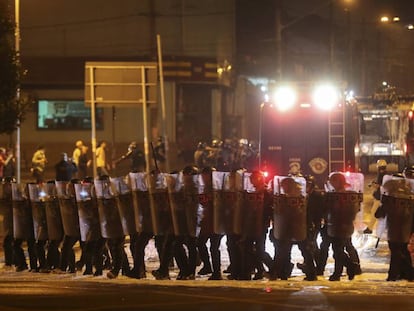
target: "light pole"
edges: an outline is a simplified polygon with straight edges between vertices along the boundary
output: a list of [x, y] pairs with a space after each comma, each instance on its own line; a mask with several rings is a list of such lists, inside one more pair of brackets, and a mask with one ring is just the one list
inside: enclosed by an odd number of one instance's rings
[[[17, 122], [16, 127], [16, 178], [18, 183], [22, 182], [21, 181], [21, 154], [20, 143], [21, 145], [20, 138], [20, 106], [20, 82], [19, 80], [18, 85], [16, 92], [16, 103], [18, 106], [18, 117], [16, 121]], [[20, 12], [20, 0], [15, 0], [15, 49], [17, 66], [17, 70], [20, 70]]]
[[265, 105], [265, 102], [264, 102], [260, 104], [259, 119], [259, 137], [258, 156], [258, 165], [259, 170], [261, 170], [261, 166], [262, 150], [262, 134], [263, 116], [263, 109]]

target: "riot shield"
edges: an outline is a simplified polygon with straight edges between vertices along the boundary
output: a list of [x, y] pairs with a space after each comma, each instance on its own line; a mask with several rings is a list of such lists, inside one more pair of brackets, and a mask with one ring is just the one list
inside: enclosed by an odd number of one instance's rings
[[129, 173], [129, 176], [131, 184], [134, 215], [136, 230], [139, 233], [143, 232], [148, 233], [153, 233], [152, 220], [149, 195], [147, 184], [147, 178], [145, 173], [139, 172], [137, 173]]
[[413, 219], [414, 215], [414, 196], [407, 196], [406, 198], [389, 196], [384, 194], [383, 193], [381, 202], [384, 206], [385, 211], [387, 216], [387, 220], [388, 240], [392, 242], [403, 243], [408, 243], [412, 232]]
[[74, 189], [74, 184], [70, 182], [64, 181], [56, 181], [56, 191], [58, 199], [62, 220], [64, 235], [76, 238], [80, 237], [79, 218]]
[[226, 234], [225, 222], [226, 212], [225, 206], [223, 200], [223, 191], [225, 179], [229, 173], [228, 172], [224, 172], [212, 171], [212, 182], [213, 188], [212, 197], [213, 203], [212, 201], [213, 207], [213, 227], [214, 233], [219, 234]]
[[49, 240], [56, 241], [61, 241], [63, 238], [63, 227], [59, 204], [56, 191], [56, 187], [55, 182], [48, 182], [45, 189], [46, 191], [45, 203], [45, 207], [47, 223], [48, 234]]
[[12, 187], [10, 182], [2, 182], [0, 185], [0, 213], [3, 217], [3, 227], [0, 231], [1, 236], [6, 236], [13, 235], [13, 218], [12, 195]]
[[32, 184], [28, 184], [30, 204], [32, 208], [32, 213], [34, 229], [34, 236], [36, 241], [41, 240], [47, 240], [48, 238], [47, 225], [45, 205], [45, 196], [46, 198], [45, 184]]
[[[345, 178], [347, 184], [346, 186], [346, 190], [351, 191], [353, 191], [359, 193], [363, 193], [364, 189], [364, 176], [362, 173], [344, 172], [333, 172], [329, 174], [329, 178], [330, 177], [334, 174], [338, 173], [342, 174]], [[332, 186], [328, 181], [325, 185], [325, 191], [330, 192], [334, 191], [334, 190]]]
[[210, 185], [207, 183], [211, 182], [203, 180], [203, 174], [198, 174], [198, 182], [199, 202], [201, 206], [200, 227], [200, 234], [208, 236], [214, 234], [214, 214], [213, 195], [213, 191], [212, 180]]
[[264, 205], [264, 192], [260, 191], [256, 191], [255, 187], [250, 183], [250, 179], [251, 173], [244, 172], [241, 176], [242, 176], [242, 185], [241, 204], [236, 205], [236, 211], [235, 215], [236, 223], [240, 221], [240, 226], [235, 225], [235, 234], [241, 234], [250, 238], [256, 238], [262, 236], [265, 230], [264, 225], [263, 207]]
[[297, 176], [274, 176], [273, 183], [274, 183], [273, 208], [273, 233], [275, 238], [279, 240], [302, 241], [306, 239], [307, 231], [307, 207], [305, 193], [306, 195], [306, 182], [305, 178]]
[[360, 205], [363, 199], [363, 194], [352, 191], [348, 191], [344, 192], [326, 192], [327, 214], [327, 231], [329, 236], [339, 238], [347, 238], [351, 237], [354, 231], [354, 222], [356, 215], [360, 209]]
[[217, 172], [213, 171], [213, 195], [214, 217], [214, 232], [217, 234], [233, 234], [237, 232], [241, 233], [241, 218], [242, 214], [240, 208], [242, 201], [242, 180], [240, 172]]
[[414, 180], [400, 177], [396, 177], [388, 175], [385, 175], [383, 179], [383, 183], [381, 187], [383, 193], [381, 199], [382, 204], [386, 215], [386, 222], [388, 237], [389, 241], [401, 243], [408, 243], [412, 232], [413, 219], [414, 215], [414, 197], [412, 192], [413, 190]]
[[116, 204], [116, 200], [109, 180], [103, 180], [95, 179], [94, 182], [95, 188], [98, 204], [98, 208], [101, 230], [102, 237], [107, 238], [119, 238], [124, 236], [122, 225], [119, 212]]
[[121, 176], [116, 178], [110, 178], [111, 182], [116, 198], [116, 202], [119, 212], [121, 220], [123, 231], [125, 235], [131, 235], [137, 232], [136, 228], [134, 212], [133, 199], [132, 195], [131, 188], [125, 181]]
[[179, 236], [183, 236], [188, 234], [188, 228], [187, 226], [186, 215], [185, 198], [182, 181], [179, 177], [179, 174], [167, 174], [166, 177], [171, 212], [174, 235]]
[[329, 181], [325, 186], [326, 192], [327, 216], [327, 227], [328, 235], [332, 237], [343, 238], [347, 238], [351, 237], [354, 231], [354, 221], [358, 212], [360, 211], [360, 206], [363, 200], [364, 181], [364, 177], [361, 173], [339, 172], [334, 172], [329, 175], [329, 179], [335, 174], [342, 174], [345, 178], [345, 190], [343, 191], [336, 192]]
[[193, 237], [197, 237], [198, 221], [198, 206], [199, 208], [197, 185], [196, 186], [197, 175], [185, 175], [181, 173], [177, 174], [170, 174], [166, 176], [171, 209], [174, 234], [178, 236], [187, 235]]
[[14, 183], [12, 185], [12, 195], [13, 217], [13, 231], [15, 239], [20, 239], [27, 240], [33, 238], [34, 234], [32, 214], [32, 210], [30, 206], [29, 197], [27, 187], [27, 185]]
[[153, 233], [156, 235], [164, 235], [173, 231], [173, 227], [167, 187], [165, 174], [162, 173], [148, 175], [148, 181], [150, 198], [151, 216], [153, 226]]
[[95, 193], [93, 187], [93, 183], [82, 182], [74, 185], [75, 189], [76, 199], [78, 209], [80, 228], [80, 232], [81, 240], [85, 242], [96, 241], [101, 238], [101, 232], [97, 201]]

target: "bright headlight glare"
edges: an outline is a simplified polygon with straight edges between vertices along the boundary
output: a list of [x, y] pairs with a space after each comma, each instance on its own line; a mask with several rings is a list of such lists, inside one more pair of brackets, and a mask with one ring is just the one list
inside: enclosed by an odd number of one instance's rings
[[339, 98], [339, 94], [336, 88], [330, 85], [321, 85], [316, 88], [313, 94], [313, 100], [315, 105], [319, 108], [325, 110], [329, 110], [333, 108], [338, 102]]
[[276, 107], [280, 110], [284, 111], [289, 109], [293, 107], [295, 105], [296, 101], [296, 95], [295, 90], [291, 88], [286, 86], [282, 86], [284, 87], [279, 87], [274, 94], [275, 98]]

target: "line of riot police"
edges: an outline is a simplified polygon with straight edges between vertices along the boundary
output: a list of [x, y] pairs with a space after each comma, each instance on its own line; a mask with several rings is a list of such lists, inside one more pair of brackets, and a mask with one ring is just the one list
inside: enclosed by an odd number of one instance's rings
[[[170, 263], [174, 258], [179, 269], [177, 280], [195, 279], [198, 259], [203, 263], [198, 275], [209, 275], [210, 280], [222, 280], [220, 245], [222, 238], [226, 236], [230, 265], [225, 271], [230, 279], [242, 280], [261, 279], [266, 276], [271, 280], [290, 278], [293, 266], [290, 259], [292, 245], [297, 243], [305, 261], [300, 267], [306, 275], [305, 280], [314, 281], [324, 273], [329, 245], [334, 249], [335, 268], [329, 280], [339, 281], [345, 265], [349, 280], [360, 272], [359, 259], [351, 240], [354, 229], [354, 220], [362, 202], [363, 174], [332, 173], [325, 189], [315, 189], [311, 178], [300, 176], [274, 176], [271, 186], [266, 184], [262, 173], [257, 171], [249, 172], [245, 170], [217, 171], [205, 166], [200, 172], [196, 167], [188, 166], [181, 171], [173, 173], [162, 173], [153, 170], [149, 175], [143, 172], [130, 173], [125, 177], [112, 178], [105, 176], [96, 179], [74, 180], [67, 182], [52, 181], [44, 184], [17, 184], [8, 179], [1, 183], [0, 202], [3, 215], [6, 235], [12, 246], [12, 262], [18, 272], [27, 268], [22, 247], [23, 241], [27, 241], [30, 265], [34, 271], [47, 272], [53, 269], [63, 272], [75, 272], [75, 256], [73, 247], [78, 240], [82, 247], [81, 265], [85, 265], [84, 274], [102, 275], [104, 267], [104, 253], [107, 246], [112, 262], [107, 273], [107, 278], [116, 278], [120, 272], [134, 278], [146, 278], [145, 248], [149, 241], [154, 237], [159, 257], [159, 268], [151, 272], [156, 279], [169, 279]], [[269, 228], [269, 237], [275, 247], [275, 254], [273, 258], [264, 250]], [[131, 268], [124, 248], [126, 235], [130, 237], [130, 248], [133, 259]], [[404, 214], [412, 222], [413, 215], [412, 204], [405, 204]], [[320, 233], [323, 243], [319, 246], [316, 239]]]
[[223, 140], [213, 139], [210, 145], [205, 142], [199, 142], [194, 153], [194, 164], [201, 169], [205, 167], [213, 167], [220, 171], [230, 171], [235, 169], [244, 168], [250, 171], [254, 170], [257, 165], [259, 148], [255, 141], [249, 141], [244, 138], [238, 140], [226, 139]]

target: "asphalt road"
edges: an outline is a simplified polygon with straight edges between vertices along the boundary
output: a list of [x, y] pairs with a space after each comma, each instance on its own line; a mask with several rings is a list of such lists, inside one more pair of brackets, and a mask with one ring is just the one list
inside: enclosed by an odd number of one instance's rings
[[149, 283], [145, 281], [130, 282], [101, 280], [100, 282], [75, 279], [64, 279], [54, 280], [49, 277], [42, 276], [36, 280], [22, 279], [20, 278], [6, 281], [2, 280], [0, 284], [0, 311], [39, 310], [76, 310], [80, 311], [105, 310], [248, 310], [256, 311], [261, 310], [329, 310], [341, 311], [356, 310], [414, 310], [414, 284], [395, 283], [386, 285], [379, 292], [375, 290], [379, 284], [351, 282], [336, 283], [333, 287], [323, 282], [296, 282], [292, 281], [262, 282], [248, 285], [244, 282], [238, 282], [229, 285], [227, 281], [223, 284], [218, 281], [193, 281], [193, 283], [180, 284], [176, 281], [167, 281], [164, 286], [157, 281]]

